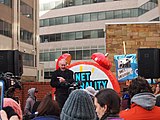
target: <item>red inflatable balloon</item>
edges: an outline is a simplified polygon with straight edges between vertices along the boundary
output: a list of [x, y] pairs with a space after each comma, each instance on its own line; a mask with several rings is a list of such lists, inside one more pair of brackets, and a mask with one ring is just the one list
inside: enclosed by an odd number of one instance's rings
[[59, 67], [58, 65], [60, 60], [63, 59], [65, 59], [66, 60], [68, 65], [70, 65], [71, 61], [71, 55], [67, 53], [65, 53], [61, 55], [58, 59], [56, 63], [56, 69], [60, 68]]
[[92, 59], [101, 66], [107, 69], [107, 70], [111, 70], [110, 69], [112, 65], [112, 64], [108, 59], [108, 57], [101, 53], [93, 53], [91, 57], [91, 59]]

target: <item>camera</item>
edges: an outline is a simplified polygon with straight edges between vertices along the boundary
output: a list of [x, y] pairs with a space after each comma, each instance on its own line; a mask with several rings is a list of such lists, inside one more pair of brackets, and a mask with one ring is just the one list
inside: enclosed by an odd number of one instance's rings
[[17, 101], [18, 103], [18, 97], [16, 97], [15, 98], [14, 93], [16, 89], [21, 89], [22, 88], [20, 80], [20, 77], [16, 76], [15, 76], [10, 72], [5, 72], [7, 73], [2, 73], [0, 74], [0, 78], [4, 83], [4, 97], [11, 98]]
[[82, 88], [81, 87], [80, 88], [81, 84], [80, 82], [77, 83], [75, 82], [71, 84], [69, 83], [68, 82], [69, 88], [69, 93], [70, 93], [74, 90]]

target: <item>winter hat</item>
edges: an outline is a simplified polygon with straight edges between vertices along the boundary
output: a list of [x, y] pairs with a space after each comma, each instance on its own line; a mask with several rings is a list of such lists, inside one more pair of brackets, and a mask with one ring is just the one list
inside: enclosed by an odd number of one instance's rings
[[96, 113], [94, 107], [93, 102], [89, 94], [83, 90], [79, 89], [72, 91], [65, 103], [62, 109], [60, 117], [61, 120], [96, 120]]
[[16, 101], [11, 98], [4, 98], [4, 102], [3, 107], [5, 107], [9, 106], [13, 108], [14, 110], [18, 115], [20, 119], [21, 120], [22, 120], [22, 111], [20, 106]]
[[83, 90], [87, 92], [87, 93], [93, 97], [94, 97], [94, 95], [99, 91], [97, 91], [91, 86], [89, 86], [84, 89]]

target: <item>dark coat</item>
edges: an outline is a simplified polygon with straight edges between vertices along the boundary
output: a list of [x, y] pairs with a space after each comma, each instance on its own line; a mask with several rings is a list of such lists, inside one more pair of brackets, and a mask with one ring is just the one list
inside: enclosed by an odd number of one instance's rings
[[31, 120], [60, 120], [60, 118], [56, 116], [50, 115], [46, 116], [40, 116], [36, 117], [33, 119]]
[[119, 115], [113, 114], [109, 114], [109, 115], [105, 113], [100, 120], [124, 120], [121, 118], [119, 118]]
[[[65, 102], [69, 95], [69, 91], [70, 83], [71, 85], [74, 81], [73, 76], [74, 75], [73, 71], [72, 71], [68, 69], [64, 70], [66, 71], [62, 71], [59, 69], [55, 71], [54, 71], [52, 75], [52, 77], [50, 83], [51, 86], [56, 88], [55, 97], [56, 95], [56, 100], [58, 103], [60, 108], [62, 108]], [[56, 77], [62, 77], [64, 78], [66, 82], [60, 83], [59, 79]]]

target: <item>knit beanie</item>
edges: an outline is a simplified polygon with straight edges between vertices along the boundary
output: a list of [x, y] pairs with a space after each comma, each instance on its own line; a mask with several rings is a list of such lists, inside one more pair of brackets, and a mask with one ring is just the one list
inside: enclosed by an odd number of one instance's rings
[[95, 95], [98, 91], [97, 91], [91, 86], [89, 86], [84, 89], [83, 90], [85, 91], [90, 95], [94, 97]]
[[93, 102], [89, 94], [83, 90], [79, 89], [72, 91], [65, 103], [63, 107], [60, 115], [60, 119], [63, 120], [96, 120], [96, 113], [94, 107]]

